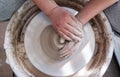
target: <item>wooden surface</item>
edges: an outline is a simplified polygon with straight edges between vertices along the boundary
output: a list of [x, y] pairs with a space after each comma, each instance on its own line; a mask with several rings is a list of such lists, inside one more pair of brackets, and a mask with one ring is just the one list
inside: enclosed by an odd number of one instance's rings
[[6, 27], [8, 23], [9, 22], [0, 22], [0, 77], [13, 77], [13, 73], [11, 69], [7, 63], [6, 65], [6, 61], [5, 63], [6, 59], [5, 52], [3, 47], [4, 39], [4, 35]]

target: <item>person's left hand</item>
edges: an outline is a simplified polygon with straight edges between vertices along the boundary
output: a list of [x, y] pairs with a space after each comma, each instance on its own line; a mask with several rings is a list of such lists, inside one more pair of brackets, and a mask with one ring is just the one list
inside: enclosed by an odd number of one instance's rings
[[77, 50], [76, 49], [80, 46], [81, 42], [82, 37], [83, 39], [82, 28], [82, 24], [74, 17], [76, 16], [74, 16], [68, 11], [61, 7], [56, 7], [56, 8], [52, 10], [50, 14], [48, 15], [51, 20], [53, 24], [53, 28], [57, 31], [58, 34], [66, 40], [69, 41], [69, 42], [65, 44], [65, 47], [64, 47], [59, 51], [60, 55], [60, 57], [67, 57], [71, 55], [72, 55], [73, 52]]
[[58, 34], [66, 40], [71, 41], [76, 41], [80, 40], [81, 35], [81, 31], [82, 25], [75, 17], [75, 16], [65, 9], [62, 7], [58, 6], [52, 10], [49, 14], [48, 16], [51, 20], [53, 24], [53, 28], [55, 29]]

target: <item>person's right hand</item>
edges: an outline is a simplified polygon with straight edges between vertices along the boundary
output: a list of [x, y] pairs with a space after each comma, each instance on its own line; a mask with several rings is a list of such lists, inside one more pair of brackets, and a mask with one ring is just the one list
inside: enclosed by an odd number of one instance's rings
[[70, 42], [66, 43], [66, 44], [63, 49], [62, 49], [58, 52], [60, 52], [60, 57], [68, 58], [70, 56], [78, 49], [82, 42], [80, 41], [76, 42]]
[[71, 41], [78, 41], [79, 40], [80, 42], [81, 38], [80, 40], [82, 33], [81, 35], [82, 25], [69, 11], [68, 11], [63, 8], [63, 7], [58, 6], [56, 7], [52, 10], [50, 12], [48, 16], [51, 20], [53, 24], [53, 28], [55, 29], [58, 34], [66, 40]]

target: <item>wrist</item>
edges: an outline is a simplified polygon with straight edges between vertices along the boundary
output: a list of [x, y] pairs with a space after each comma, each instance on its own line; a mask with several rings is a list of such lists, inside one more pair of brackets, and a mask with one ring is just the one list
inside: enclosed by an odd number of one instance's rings
[[60, 7], [57, 5], [55, 6], [49, 10], [46, 14], [48, 16], [50, 16], [52, 13], [53, 12], [58, 8]]
[[45, 15], [50, 15], [50, 14], [53, 10], [54, 9], [58, 7], [59, 7], [59, 4], [58, 6], [54, 0], [49, 0], [48, 3], [47, 7], [46, 5], [47, 8], [43, 10], [46, 10], [44, 12], [47, 14]]
[[85, 24], [83, 20], [81, 18], [80, 14], [77, 14], [76, 17], [78, 21], [79, 21], [81, 25], [84, 25]]
[[58, 6], [54, 0], [33, 0], [36, 4], [45, 14], [49, 14], [49, 13], [53, 8]]

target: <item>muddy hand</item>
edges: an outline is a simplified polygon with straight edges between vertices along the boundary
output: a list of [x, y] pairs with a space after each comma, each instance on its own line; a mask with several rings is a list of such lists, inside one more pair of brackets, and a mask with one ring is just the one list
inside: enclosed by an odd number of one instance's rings
[[79, 42], [68, 42], [65, 46], [64, 48], [59, 51], [60, 53], [60, 57], [68, 58], [70, 56], [78, 49], [81, 44], [80, 40]]
[[65, 39], [65, 40], [74, 41], [80, 40], [80, 38], [79, 38], [81, 34], [81, 30], [82, 24], [68, 11], [63, 8], [58, 6], [59, 7], [54, 8], [49, 14], [50, 15], [48, 15], [51, 20], [53, 24], [53, 27], [59, 35]]
[[[59, 51], [59, 55], [62, 59], [62, 57], [66, 58], [70, 56], [78, 49], [82, 42], [83, 38], [83, 32], [81, 32], [81, 34], [79, 38], [79, 40], [75, 41], [70, 41], [65, 43], [64, 47], [60, 50]], [[64, 42], [65, 42], [65, 41], [64, 40]]]

